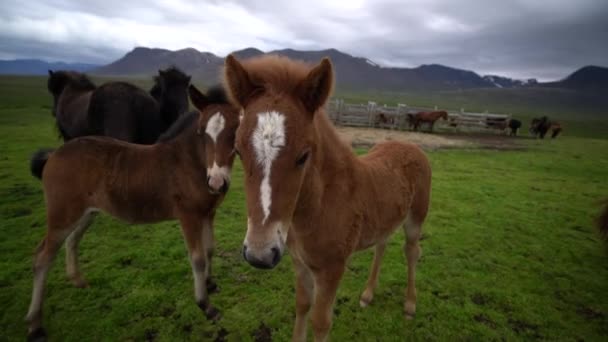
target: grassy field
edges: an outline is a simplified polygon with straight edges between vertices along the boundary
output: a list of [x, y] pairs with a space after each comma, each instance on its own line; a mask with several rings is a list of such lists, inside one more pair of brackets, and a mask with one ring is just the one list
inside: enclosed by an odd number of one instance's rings
[[[331, 338], [335, 341], [450, 340], [605, 340], [608, 335], [608, 246], [600, 240], [592, 222], [599, 209], [599, 201], [608, 197], [608, 140], [596, 138], [608, 133], [573, 115], [568, 118], [590, 132], [589, 137], [566, 134], [553, 142], [521, 139], [526, 151], [440, 150], [429, 153], [434, 173], [431, 213], [424, 227], [423, 256], [418, 268], [418, 312], [414, 321], [404, 321], [403, 306], [406, 272], [402, 251], [403, 235], [398, 232], [389, 244], [373, 304], [364, 310], [357, 303], [365, 282], [372, 255], [371, 250], [354, 255], [338, 292]], [[178, 223], [129, 226], [101, 214], [81, 243], [81, 265], [91, 287], [77, 290], [65, 278], [63, 251], [58, 257], [49, 277], [44, 311], [45, 325], [52, 340], [78, 341], [89, 340], [222, 340], [289, 340], [294, 317], [294, 277], [288, 257], [272, 272], [253, 269], [239, 256], [246, 223], [241, 167], [237, 161], [231, 190], [216, 219], [217, 253], [212, 265], [221, 292], [212, 296], [212, 301], [224, 315], [216, 325], [208, 322], [194, 303], [191, 273]], [[0, 82], [0, 341], [24, 340], [27, 329], [23, 321], [30, 300], [32, 251], [45, 234], [45, 212], [40, 182], [29, 174], [28, 164], [31, 153], [39, 147], [60, 146], [49, 109], [50, 101], [42, 78], [1, 77]]]

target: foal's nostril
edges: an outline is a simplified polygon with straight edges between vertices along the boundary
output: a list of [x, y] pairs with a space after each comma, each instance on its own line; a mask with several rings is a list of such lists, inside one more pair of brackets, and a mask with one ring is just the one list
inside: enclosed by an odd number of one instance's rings
[[225, 179], [224, 182], [221, 188], [220, 187], [220, 192], [225, 194], [225, 192], [226, 194], [229, 188], [229, 184]]
[[272, 265], [277, 265], [280, 260], [281, 257], [279, 249], [277, 247], [273, 247], [271, 250], [272, 254], [273, 252], [272, 261]]

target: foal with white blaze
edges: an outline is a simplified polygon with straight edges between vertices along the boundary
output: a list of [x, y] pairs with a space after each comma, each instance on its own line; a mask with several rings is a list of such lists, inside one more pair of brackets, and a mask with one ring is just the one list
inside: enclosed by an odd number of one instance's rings
[[215, 285], [210, 279], [214, 240], [213, 223], [216, 209], [222, 202], [227, 191], [234, 157], [234, 143], [236, 130], [239, 124], [238, 109], [228, 102], [221, 87], [210, 91], [205, 96], [191, 85], [189, 89], [190, 98], [198, 111], [184, 115], [153, 145], [137, 145], [106, 137], [83, 137], [72, 140], [54, 151], [41, 151], [34, 155], [31, 166], [33, 174], [42, 180], [47, 209], [47, 233], [37, 248], [34, 259], [34, 283], [31, 303], [27, 316], [29, 338], [35, 340], [45, 339], [46, 334], [42, 326], [42, 305], [46, 279], [53, 260], [62, 245], [66, 240], [66, 268], [68, 276], [77, 287], [87, 286], [78, 264], [78, 245], [93, 219], [94, 212], [102, 211], [129, 223], [151, 223], [174, 219], [179, 220], [189, 256], [194, 279], [195, 298], [198, 305], [209, 319], [217, 319], [219, 313], [209, 302], [208, 291], [215, 290]]
[[332, 319], [332, 308], [338, 285], [350, 255], [356, 251], [375, 246], [375, 254], [366, 288], [359, 301], [363, 307], [371, 303], [378, 278], [379, 266], [388, 239], [399, 226], [403, 226], [406, 236], [405, 252], [408, 263], [408, 281], [405, 304], [406, 318], [414, 316], [416, 299], [415, 270], [420, 254], [419, 238], [429, 205], [431, 186], [431, 169], [425, 154], [415, 145], [393, 142], [379, 144], [363, 157], [355, 156], [350, 147], [343, 143], [322, 108], [330, 95], [333, 85], [332, 65], [327, 58], [314, 68], [282, 57], [266, 56], [241, 63], [232, 56], [227, 56], [225, 71], [225, 83], [233, 101], [245, 112], [237, 133], [236, 148], [244, 166], [248, 216], [247, 231], [242, 254], [251, 265], [261, 268], [274, 268], [287, 245], [292, 256], [296, 275], [296, 319], [292, 339], [305, 341], [307, 316], [312, 309], [311, 321], [315, 339], [321, 341], [328, 337]]

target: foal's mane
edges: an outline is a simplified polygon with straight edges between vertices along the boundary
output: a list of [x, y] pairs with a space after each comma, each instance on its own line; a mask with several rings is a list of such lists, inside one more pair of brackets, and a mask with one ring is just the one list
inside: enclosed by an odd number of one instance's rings
[[281, 94], [282, 93], [292, 93], [297, 87], [307, 76], [313, 66], [305, 62], [292, 60], [286, 57], [275, 55], [268, 55], [249, 59], [241, 62], [247, 71], [251, 81], [255, 84], [262, 87], [268, 92]]
[[[174, 139], [188, 128], [192, 126], [199, 114], [199, 110], [194, 110], [182, 115], [158, 138], [157, 142], [165, 142]], [[225, 90], [219, 86], [213, 86], [207, 90], [206, 97], [209, 105], [216, 104], [218, 105], [229, 104], [229, 102]]]

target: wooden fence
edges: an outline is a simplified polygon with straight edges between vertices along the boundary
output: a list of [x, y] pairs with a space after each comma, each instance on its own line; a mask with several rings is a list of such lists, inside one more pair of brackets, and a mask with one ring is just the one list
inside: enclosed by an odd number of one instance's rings
[[[364, 127], [369, 127], [402, 130], [409, 129], [407, 114], [411, 113], [413, 114], [422, 111], [437, 111], [437, 107], [433, 108], [413, 107], [403, 104], [399, 104], [396, 106], [378, 105], [376, 102], [370, 101], [366, 104], [359, 104], [347, 103], [340, 99], [332, 99], [327, 106], [327, 112], [331, 120], [337, 125], [341, 126]], [[434, 129], [456, 131], [477, 131], [504, 132], [511, 117], [511, 114], [478, 113], [465, 112], [463, 108], [458, 111], [448, 110], [448, 120], [439, 119], [435, 124]], [[425, 129], [424, 125], [421, 129]]]

